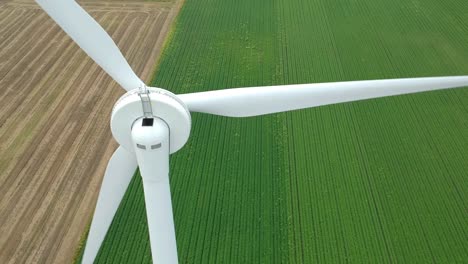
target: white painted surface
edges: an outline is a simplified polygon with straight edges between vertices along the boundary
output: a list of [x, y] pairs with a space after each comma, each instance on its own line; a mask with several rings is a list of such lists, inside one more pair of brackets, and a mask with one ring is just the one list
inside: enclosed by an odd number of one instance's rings
[[233, 117], [240, 117], [255, 116], [287, 111], [347, 102], [427, 91], [468, 86], [468, 76], [457, 76], [455, 77], [441, 77], [417, 78], [361, 81], [309, 84], [256, 87], [229, 89], [178, 95], [181, 100], [186, 104], [190, 111]]
[[109, 162], [105, 173], [99, 194], [97, 203], [84, 252], [82, 263], [85, 264], [89, 264], [93, 263], [118, 208], [131, 180], [137, 168], [137, 162], [134, 154], [129, 152], [120, 146], [114, 153]]
[[[159, 117], [167, 123], [170, 129], [170, 153], [174, 153], [183, 147], [189, 138], [191, 127], [191, 119], [189, 111], [175, 95], [163, 89], [149, 87], [152, 109], [154, 116]], [[132, 125], [135, 121], [143, 116], [142, 104], [136, 90], [127, 93], [120, 98], [114, 107], [111, 118], [111, 130], [114, 137], [121, 146], [125, 147], [129, 151], [134, 152], [133, 144], [131, 136], [131, 129]]]
[[[132, 137], [143, 183], [148, 224], [153, 262], [159, 264], [178, 264], [176, 240], [169, 181], [169, 129], [166, 123], [160, 119], [154, 117], [154, 122], [153, 126], [142, 126], [142, 118], [135, 122], [132, 129]], [[151, 146], [160, 146], [153, 150]], [[146, 149], [142, 150], [143, 145]]]
[[133, 71], [113, 40], [95, 20], [82, 8], [73, 0], [35, 0], [57, 24], [100, 66], [119, 84], [128, 91], [138, 88], [144, 84], [136, 75]]

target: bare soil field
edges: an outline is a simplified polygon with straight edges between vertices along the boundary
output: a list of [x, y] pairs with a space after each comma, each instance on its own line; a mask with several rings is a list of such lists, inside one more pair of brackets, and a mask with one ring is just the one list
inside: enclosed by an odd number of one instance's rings
[[[81, 237], [89, 224], [106, 165], [116, 146], [109, 129], [109, 119], [114, 102], [125, 92], [101, 70], [33, 1], [25, 0], [6, 1], [0, 0], [0, 263], [71, 263]], [[150, 79], [167, 33], [180, 5], [173, 2], [99, 1], [79, 1], [82, 5], [110, 33], [137, 74], [145, 81]]]

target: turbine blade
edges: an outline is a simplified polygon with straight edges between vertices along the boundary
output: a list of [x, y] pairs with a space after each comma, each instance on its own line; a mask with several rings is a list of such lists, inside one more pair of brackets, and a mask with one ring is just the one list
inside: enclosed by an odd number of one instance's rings
[[280, 112], [360, 100], [435, 90], [468, 86], [468, 76], [455, 76], [451, 77], [436, 77], [359, 81], [327, 83], [272, 86], [228, 89], [179, 95], [180, 99], [186, 104], [190, 111], [233, 117], [242, 117], [255, 116]]
[[109, 162], [105, 173], [94, 214], [85, 249], [82, 262], [84, 264], [93, 263], [112, 221], [122, 199], [133, 176], [137, 167], [137, 162], [134, 154], [129, 152], [122, 147], [119, 147], [114, 153]]
[[161, 181], [153, 181], [143, 178], [143, 183], [147, 216], [151, 246], [152, 258], [154, 263], [174, 264], [178, 263], [175, 231], [172, 208], [169, 180], [167, 176]]
[[35, 0], [55, 22], [105, 71], [118, 83], [127, 91], [138, 88], [144, 84], [135, 74], [122, 54], [112, 39], [96, 21], [79, 5], [73, 0]]

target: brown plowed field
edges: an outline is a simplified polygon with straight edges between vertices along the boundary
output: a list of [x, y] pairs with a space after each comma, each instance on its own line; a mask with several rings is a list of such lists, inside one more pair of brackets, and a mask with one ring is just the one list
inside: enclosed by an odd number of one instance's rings
[[[109, 129], [109, 118], [114, 102], [125, 92], [94, 63], [61, 30], [34, 2], [24, 0], [10, 1], [0, 0], [0, 263], [70, 263], [92, 215], [106, 164], [116, 146]], [[151, 76], [165, 36], [180, 5], [169, 2], [122, 2], [80, 1], [83, 5], [113, 37], [135, 71], [143, 79], [148, 81]]]

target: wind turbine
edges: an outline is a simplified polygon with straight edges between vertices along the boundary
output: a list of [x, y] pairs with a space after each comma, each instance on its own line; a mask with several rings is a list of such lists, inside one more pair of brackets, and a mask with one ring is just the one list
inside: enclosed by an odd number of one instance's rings
[[172, 264], [178, 262], [175, 232], [169, 182], [169, 156], [183, 147], [190, 135], [191, 123], [190, 112], [198, 112], [231, 117], [247, 117], [346, 102], [434, 90], [468, 86], [468, 76], [417, 78], [361, 81], [240, 88], [176, 95], [163, 89], [148, 87], [135, 74], [111, 38], [94, 19], [73, 0], [36, 0], [49, 16], [98, 64], [119, 84], [127, 91], [115, 104], [111, 117], [111, 130], [114, 137], [120, 145], [109, 161], [102, 184], [92, 222], [83, 258], [83, 263], [93, 263], [124, 194], [135, 171], [139, 167], [142, 178], [148, 222], [152, 256], [154, 263]]

